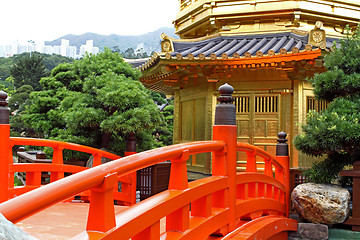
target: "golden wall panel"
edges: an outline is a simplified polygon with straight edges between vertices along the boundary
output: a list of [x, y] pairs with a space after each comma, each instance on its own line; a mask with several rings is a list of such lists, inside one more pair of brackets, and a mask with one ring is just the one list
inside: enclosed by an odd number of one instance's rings
[[254, 137], [265, 137], [266, 135], [266, 122], [263, 120], [255, 120], [254, 131]]
[[[198, 98], [190, 98], [193, 96], [200, 97], [199, 93], [194, 95], [188, 95], [183, 99], [190, 99], [181, 102], [181, 142], [198, 141], [206, 140], [206, 128], [207, 110], [206, 112], [207, 99], [206, 97]], [[191, 156], [187, 162], [188, 168], [190, 170], [204, 173], [208, 173], [211, 171], [210, 166], [210, 161], [211, 155], [207, 153], [202, 153], [195, 156]]]
[[202, 99], [198, 99], [194, 100], [195, 105], [194, 114], [194, 139], [192, 140], [197, 141], [205, 140], [205, 133], [206, 105], [206, 98], [200, 98]]
[[279, 126], [279, 122], [276, 118], [276, 120], [268, 120], [266, 125], [266, 135], [269, 136], [274, 136], [276, 137], [280, 130], [278, 127]]
[[193, 128], [194, 116], [193, 101], [185, 101], [181, 103], [181, 141], [192, 141], [193, 139]]
[[250, 133], [250, 121], [248, 120], [237, 120], [238, 133], [237, 136], [241, 138], [248, 138]]

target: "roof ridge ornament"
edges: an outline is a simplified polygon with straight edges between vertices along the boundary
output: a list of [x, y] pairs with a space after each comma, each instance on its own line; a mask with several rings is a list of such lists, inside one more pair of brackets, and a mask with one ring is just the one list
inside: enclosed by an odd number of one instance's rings
[[310, 44], [316, 47], [324, 46], [324, 43], [326, 43], [326, 35], [325, 30], [322, 29], [323, 25], [324, 24], [320, 21], [317, 21], [314, 26], [314, 30], [313, 28], [309, 33], [309, 41], [308, 39], [309, 44]]
[[197, 38], [187, 39], [177, 39], [170, 37], [165, 34], [164, 35], [164, 39], [163, 37], [163, 33], [161, 36], [162, 39], [166, 40], [170, 40], [176, 42], [195, 42], [211, 39], [223, 36], [221, 33], [217, 33], [215, 34], [209, 35]]

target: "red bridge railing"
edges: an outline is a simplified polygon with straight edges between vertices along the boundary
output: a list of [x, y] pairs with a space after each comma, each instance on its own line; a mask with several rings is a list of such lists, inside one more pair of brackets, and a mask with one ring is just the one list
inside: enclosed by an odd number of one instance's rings
[[[64, 149], [87, 153], [93, 155], [93, 166], [101, 165], [101, 158], [104, 157], [113, 160], [122, 158], [121, 157], [111, 153], [86, 146], [76, 144], [44, 139], [24, 138], [10, 137], [9, 156], [9, 163], [8, 167], [9, 177], [9, 187], [7, 193], [2, 193], [1, 196], [5, 196], [9, 199], [35, 189], [41, 186], [41, 172], [50, 172], [50, 183], [58, 180], [64, 178], [64, 173], [68, 173], [72, 174], [89, 169], [86, 167], [77, 166], [64, 164], [63, 155], [63, 151]], [[44, 163], [13, 163], [12, 148], [17, 145], [38, 146], [51, 147], [53, 150], [52, 164]], [[118, 182], [121, 183], [122, 192], [119, 192], [118, 186], [114, 186], [114, 198], [119, 204], [126, 205], [131, 205], [135, 203], [136, 179], [135, 173], [118, 179]], [[26, 173], [26, 185], [14, 187], [14, 173], [22, 172]], [[82, 196], [82, 200], [88, 200], [90, 192], [77, 193], [78, 196]]]
[[[212, 141], [195, 142], [175, 145], [151, 150], [122, 158], [69, 176], [17, 197], [0, 204], [0, 212], [10, 221], [17, 222], [56, 203], [87, 190], [91, 191], [88, 219], [86, 230], [72, 239], [158, 239], [162, 238], [171, 239], [204, 239], [211, 235], [222, 236], [227, 239], [244, 234], [243, 240], [253, 237], [259, 239], [288, 239], [285, 231], [296, 230], [297, 225], [296, 221], [286, 218], [288, 214], [289, 187], [288, 178], [289, 171], [287, 147], [285, 134], [281, 134], [277, 148], [277, 156], [273, 157], [261, 149], [250, 145], [236, 142], [237, 130], [235, 123], [235, 110], [230, 107], [232, 99], [231, 95], [232, 90], [226, 85], [220, 92], [220, 103], [217, 107]], [[113, 190], [118, 178], [134, 172], [140, 169], [167, 160], [171, 161], [169, 189], [136, 204], [115, 215], [113, 202], [114, 198]], [[212, 176], [191, 182], [187, 178], [187, 161], [191, 155], [206, 152], [212, 152]], [[246, 172], [236, 172], [237, 151], [246, 151], [247, 159]], [[262, 158], [265, 163], [265, 170], [259, 170], [256, 166], [256, 158]], [[161, 231], [160, 222], [165, 217], [166, 230]], [[226, 114], [233, 111], [230, 116]]]

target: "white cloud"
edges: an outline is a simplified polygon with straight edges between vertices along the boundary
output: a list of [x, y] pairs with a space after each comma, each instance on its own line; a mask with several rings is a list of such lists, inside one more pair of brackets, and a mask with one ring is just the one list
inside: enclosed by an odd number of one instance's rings
[[60, 1], [38, 0], [2, 0], [0, 3], [1, 14], [0, 15], [0, 44], [7, 42], [10, 43], [15, 40], [25, 41], [30, 40], [52, 40], [67, 34], [79, 34], [90, 32], [101, 34], [137, 35], [153, 31], [161, 27], [173, 27], [172, 22], [175, 18], [179, 5], [179, 0], [103, 0], [99, 1], [91, 0], [64, 0]]

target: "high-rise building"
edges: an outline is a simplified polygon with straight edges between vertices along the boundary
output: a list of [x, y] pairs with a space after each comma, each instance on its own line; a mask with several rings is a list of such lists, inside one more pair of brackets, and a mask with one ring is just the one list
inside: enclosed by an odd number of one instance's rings
[[53, 46], [53, 54], [56, 54], [60, 55], [61, 53], [61, 46]]
[[54, 53], [53, 46], [45, 45], [44, 48], [44, 53], [47, 54], [53, 54]]
[[69, 57], [73, 58], [77, 58], [77, 48], [74, 46], [68, 46], [66, 52], [66, 56]]
[[45, 44], [42, 40], [41, 42], [36, 43], [36, 51], [40, 53], [45, 53]]
[[5, 57], [6, 55], [5, 51], [4, 46], [0, 45], [0, 57]]
[[13, 56], [13, 50], [12, 52], [13, 46], [11, 45], [5, 45], [4, 49], [5, 51], [5, 57], [9, 57]]
[[67, 49], [69, 46], [69, 40], [63, 39], [61, 39], [60, 52], [61, 55], [63, 56], [67, 56]]
[[99, 48], [93, 46], [93, 40], [87, 40], [85, 45], [81, 45], [79, 55], [77, 54], [77, 50], [76, 46], [70, 46], [69, 40], [65, 39], [61, 39], [61, 46], [51, 46], [47, 45], [42, 41], [36, 43], [32, 41], [27, 43], [23, 45], [16, 41], [11, 45], [4, 46], [0, 45], [0, 57], [10, 57], [16, 54], [20, 54], [26, 52], [36, 52], [48, 54], [57, 54], [68, 57], [75, 58], [79, 58], [83, 56], [86, 52], [90, 54], [99, 54]]

